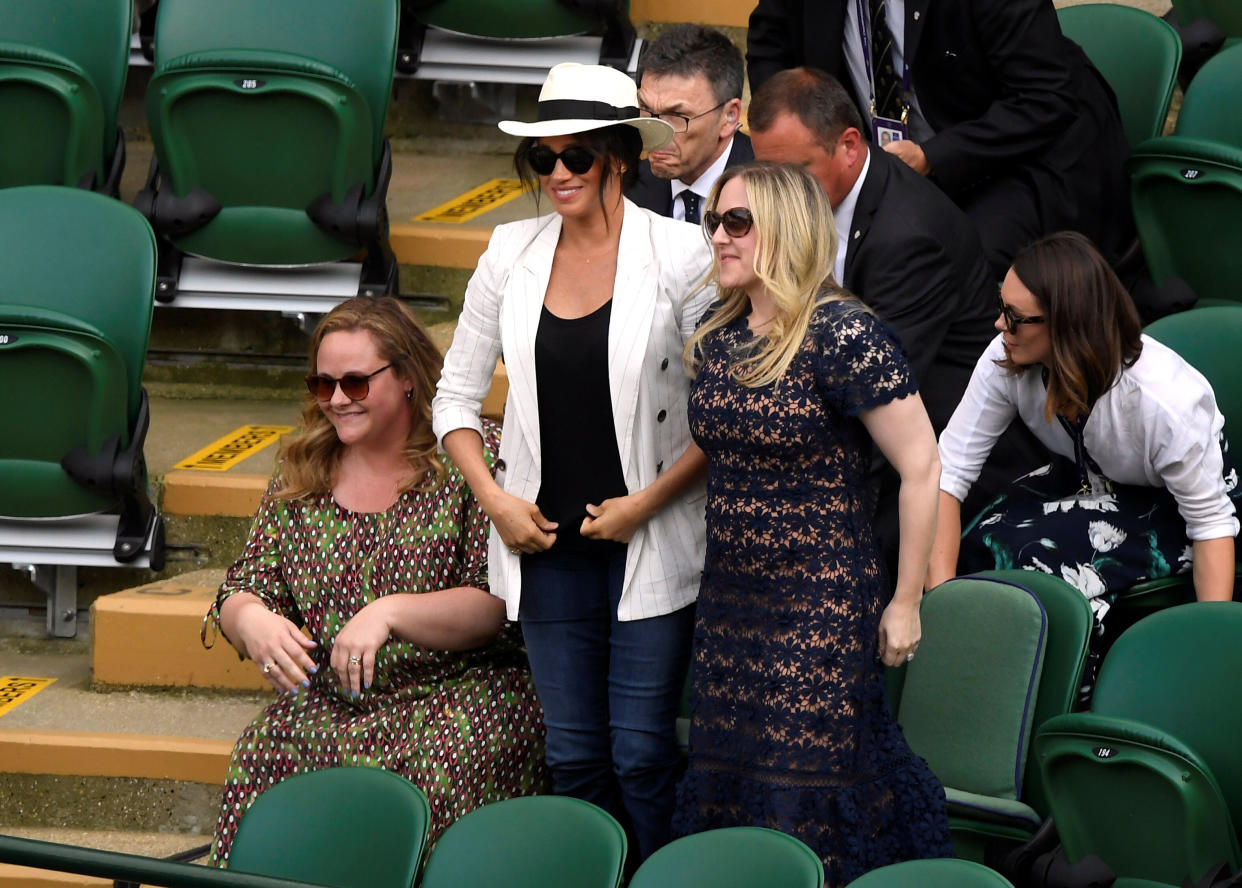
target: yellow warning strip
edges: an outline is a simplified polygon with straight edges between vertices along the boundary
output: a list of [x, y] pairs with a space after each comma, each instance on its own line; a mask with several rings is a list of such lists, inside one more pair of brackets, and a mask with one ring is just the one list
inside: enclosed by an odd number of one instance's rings
[[414, 217], [411, 221], [449, 223], [460, 223], [468, 221], [513, 199], [523, 192], [520, 180], [511, 178], [497, 178], [489, 181], [433, 209]]
[[248, 425], [235, 430], [175, 465], [175, 469], [194, 469], [212, 471], [225, 471], [277, 440], [283, 435], [293, 431], [293, 427], [281, 425]]
[[54, 682], [57, 679], [19, 676], [0, 676], [0, 715], [4, 714], [27, 700]]

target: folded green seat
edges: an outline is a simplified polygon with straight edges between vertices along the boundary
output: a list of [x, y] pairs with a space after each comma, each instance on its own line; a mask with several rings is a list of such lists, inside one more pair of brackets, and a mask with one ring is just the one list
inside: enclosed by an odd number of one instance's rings
[[125, 159], [124, 138], [117, 121], [127, 73], [133, 0], [6, 0], [0, 6], [0, 187], [39, 184], [79, 187], [116, 196]]
[[1242, 602], [1196, 602], [1156, 612], [1124, 632], [1109, 651], [1100, 670], [1090, 713], [1076, 713], [1049, 720], [1037, 732], [1034, 744], [1061, 842], [1071, 864], [1088, 854], [1098, 855], [1119, 877], [1147, 879], [1174, 885], [1203, 878], [1209, 869], [1223, 862], [1235, 871], [1242, 863], [1237, 825], [1242, 823], [1242, 757], [1237, 752], [1242, 726]]
[[71, 571], [78, 566], [163, 566], [163, 524], [150, 498], [143, 446], [150, 415], [141, 382], [151, 322], [156, 255], [154, 236], [145, 220], [130, 207], [111, 198], [78, 189], [53, 186], [0, 188], [0, 193], [0, 341], [0, 376], [25, 406], [0, 427], [0, 561], [55, 568], [57, 590], [46, 589], [68, 599], [49, 609], [49, 631], [72, 636], [76, 593]]
[[156, 152], [147, 183], [135, 202], [162, 239], [160, 299], [174, 299], [181, 256], [188, 255], [239, 265], [269, 267], [305, 266], [338, 262], [366, 254], [360, 292], [396, 292], [396, 266], [389, 248], [386, 197], [392, 162], [384, 130], [394, 71], [399, 0], [266, 0], [260, 4], [243, 0], [162, 0], [155, 23], [155, 72], [147, 92], [147, 115]]

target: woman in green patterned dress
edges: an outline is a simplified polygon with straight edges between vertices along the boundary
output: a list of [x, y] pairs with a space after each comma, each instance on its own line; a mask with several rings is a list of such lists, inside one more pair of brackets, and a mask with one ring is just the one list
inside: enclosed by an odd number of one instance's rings
[[[505, 619], [504, 603], [488, 593], [486, 583], [488, 521], [458, 471], [438, 454], [430, 422], [430, 402], [440, 370], [440, 354], [416, 319], [397, 299], [350, 299], [322, 319], [310, 346], [309, 402], [303, 412], [301, 432], [285, 446], [242, 555], [229, 571], [203, 628], [217, 627], [281, 695], [242, 733], [230, 762], [211, 860], [224, 865], [239, 818], [258, 794], [290, 775], [337, 765], [372, 765], [401, 773], [423, 789], [432, 803], [432, 840], [457, 817], [487, 802], [544, 789], [542, 718], [517, 634]], [[489, 462], [493, 461], [499, 434], [493, 427], [487, 437]]]

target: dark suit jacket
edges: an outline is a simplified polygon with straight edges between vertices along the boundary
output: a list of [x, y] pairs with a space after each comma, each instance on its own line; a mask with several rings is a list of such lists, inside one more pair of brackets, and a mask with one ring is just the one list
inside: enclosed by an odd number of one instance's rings
[[993, 326], [998, 310], [996, 285], [989, 275], [976, 230], [963, 213], [940, 190], [898, 160], [880, 149], [871, 149], [868, 173], [859, 194], [849, 232], [839, 232], [847, 241], [843, 286], [857, 295], [895, 330], [908, 354], [936, 434], [942, 430], [961, 399], [979, 356], [996, 333]]
[[[639, 206], [667, 217], [672, 216], [672, 196], [671, 181], [654, 176], [648, 160], [643, 160], [640, 165], [637, 180], [626, 196]], [[750, 138], [740, 131], [734, 135], [727, 162], [727, 166], [748, 162], [754, 159]]]
[[[1072, 227], [1095, 239], [1109, 253], [1121, 252], [1117, 240], [1129, 241], [1129, 196], [1121, 167], [1128, 151], [1113, 93], [1077, 45], [1062, 35], [1051, 0], [905, 0], [905, 55], [922, 112], [937, 135], [921, 144], [938, 184], [961, 204], [992, 179], [1018, 175], [1035, 193], [1043, 233]], [[760, 0], [750, 18], [747, 58], [752, 91], [778, 70], [803, 65], [822, 68], [852, 90], [844, 55], [845, 4], [855, 0]], [[865, 108], [867, 97], [854, 97]]]

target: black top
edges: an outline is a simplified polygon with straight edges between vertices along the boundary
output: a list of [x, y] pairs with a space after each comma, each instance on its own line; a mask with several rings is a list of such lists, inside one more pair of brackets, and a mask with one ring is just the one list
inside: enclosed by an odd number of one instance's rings
[[535, 359], [542, 459], [542, 483], [536, 502], [544, 516], [560, 524], [553, 550], [603, 554], [615, 551], [624, 544], [583, 538], [578, 530], [587, 514], [585, 505], [628, 494], [621, 465], [613, 419], [608, 372], [608, 339], [611, 299], [594, 312], [581, 318], [562, 319], [543, 307], [535, 341]]

